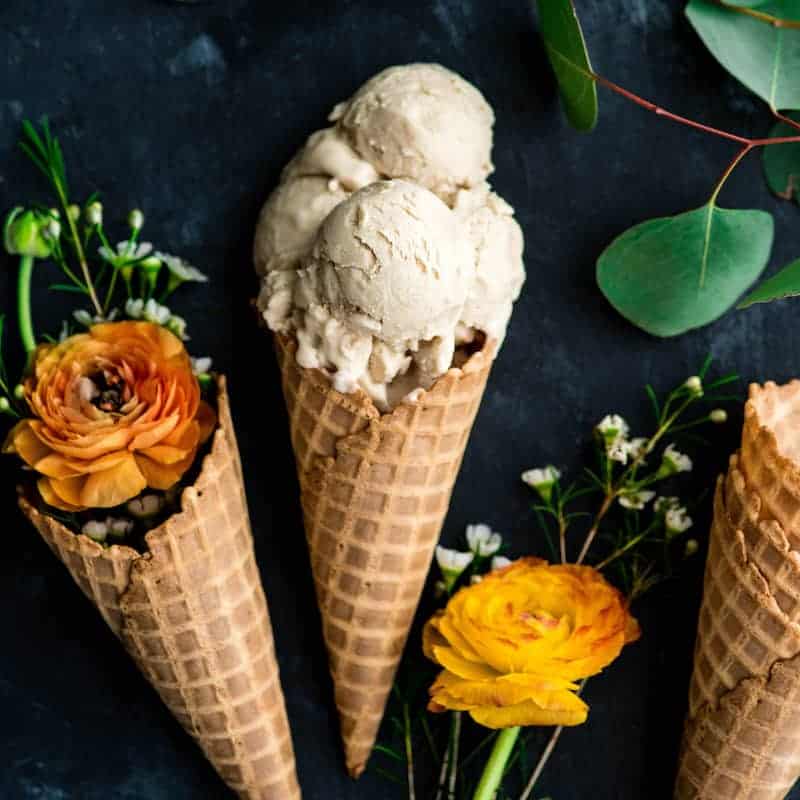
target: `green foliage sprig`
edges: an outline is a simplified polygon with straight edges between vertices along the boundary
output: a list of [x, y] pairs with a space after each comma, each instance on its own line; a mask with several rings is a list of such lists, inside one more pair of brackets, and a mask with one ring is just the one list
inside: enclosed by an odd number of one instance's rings
[[[74, 203], [70, 193], [62, 148], [45, 117], [38, 127], [28, 121], [24, 121], [20, 148], [46, 179], [54, 196], [54, 207], [13, 208], [3, 224], [3, 244], [7, 253], [20, 259], [17, 283], [17, 320], [21, 342], [29, 360], [39, 341], [53, 341], [72, 332], [72, 323], [63, 323], [60, 333], [37, 335], [34, 327], [31, 287], [37, 261], [49, 261], [58, 267], [63, 278], [49, 287], [51, 291], [69, 293], [87, 300], [91, 309], [80, 308], [73, 312], [73, 321], [83, 327], [125, 316], [164, 325], [180, 338], [186, 339], [186, 322], [162, 304], [185, 282], [207, 282], [205, 274], [178, 257], [154, 250], [150, 243], [138, 241], [146, 218], [139, 209], [132, 210], [127, 217], [128, 238], [113, 247], [105, 225], [103, 206], [95, 193], [81, 205]], [[2, 353], [4, 318], [0, 318], [0, 413], [15, 417], [24, 413], [19, 384], [10, 382]], [[207, 377], [207, 368], [198, 370], [201, 381]]]
[[[800, 6], [796, 0], [776, 0], [766, 3], [737, 3], [720, 0], [690, 0], [685, 11], [692, 25], [720, 63], [767, 103], [778, 124], [766, 138], [747, 138], [672, 113], [597, 74], [591, 67], [582, 31], [572, 0], [537, 0], [541, 34], [562, 95], [567, 117], [579, 131], [592, 129], [597, 117], [596, 85], [601, 85], [657, 115], [738, 144], [738, 150], [716, 184], [706, 205], [674, 216], [646, 221], [623, 233], [606, 248], [597, 262], [597, 282], [606, 299], [626, 318], [654, 336], [673, 336], [712, 322], [727, 311], [763, 271], [768, 262], [773, 240], [772, 214], [754, 209], [723, 209], [717, 204], [721, 190], [734, 170], [753, 150], [763, 148], [768, 185], [779, 197], [797, 198], [796, 178], [800, 172], [800, 120], [782, 111], [800, 110]], [[794, 263], [781, 272], [778, 282], [765, 284], [743, 302], [741, 307], [800, 293], [800, 274]]]
[[[678, 497], [684, 477], [692, 470], [692, 459], [683, 453], [684, 445], [701, 442], [703, 429], [728, 421], [723, 404], [735, 398], [728, 389], [739, 377], [731, 374], [710, 378], [710, 356], [695, 375], [660, 397], [650, 385], [644, 387], [653, 411], [653, 432], [643, 437], [633, 437], [626, 421], [618, 414], [607, 415], [592, 430], [595, 463], [570, 483], [554, 465], [525, 471], [521, 478], [537, 495], [533, 508], [553, 562], [590, 563], [621, 588], [631, 603], [674, 573], [676, 565], [698, 552], [700, 543], [689, 533], [694, 523], [689, 515], [701, 498], [689, 504]], [[531, 755], [533, 734], [514, 727], [486, 733], [474, 744], [478, 728], [460, 711], [451, 711], [446, 722], [436, 717], [431, 723], [420, 710], [428, 703], [424, 689], [432, 681], [433, 669], [427, 661], [402, 670], [387, 716], [389, 731], [376, 749], [380, 762], [375, 771], [406, 788], [409, 800], [422, 796], [443, 800], [530, 799], [564, 728], [556, 726], [535, 764]], [[469, 525], [462, 549], [437, 548], [436, 559], [442, 578], [437, 585], [439, 598], [448, 599], [461, 587], [482, 579], [483, 574], [511, 563], [501, 535], [484, 525]], [[421, 775], [421, 764], [433, 766]]]

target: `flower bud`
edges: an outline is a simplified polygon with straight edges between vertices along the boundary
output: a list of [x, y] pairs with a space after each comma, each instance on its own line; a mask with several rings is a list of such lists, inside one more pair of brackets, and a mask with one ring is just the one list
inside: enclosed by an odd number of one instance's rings
[[698, 552], [699, 546], [699, 542], [695, 539], [690, 539], [686, 541], [684, 550], [684, 554], [687, 558], [692, 556]]
[[722, 424], [726, 422], [728, 418], [727, 412], [723, 409], [717, 408], [711, 411], [709, 416], [711, 421], [716, 424]]
[[59, 220], [61, 219], [61, 215], [59, 210], [56, 208], [50, 208], [48, 214], [49, 212], [50, 217], [54, 219]]
[[85, 213], [88, 224], [92, 226], [100, 226], [103, 222], [103, 205], [98, 201], [94, 201], [88, 205]]
[[23, 399], [25, 391], [23, 384], [17, 384], [14, 388], [14, 397], [19, 400]]
[[148, 256], [139, 262], [139, 266], [143, 273], [148, 286], [151, 290], [155, 289], [162, 266], [162, 261], [158, 258], [154, 256]]
[[18, 206], [7, 217], [4, 229], [4, 244], [6, 251], [10, 254], [44, 259], [50, 256], [53, 249], [53, 244], [46, 234], [47, 225], [51, 220], [47, 215], [35, 210], [25, 210]]
[[76, 222], [80, 219], [81, 213], [80, 205], [75, 204], [69, 205], [67, 210], [69, 218], [74, 222]]
[[187, 324], [185, 319], [176, 315], [172, 315], [166, 322], [165, 327], [176, 336], [180, 339], [186, 341], [188, 338], [186, 334]]
[[47, 238], [54, 242], [59, 239], [61, 232], [61, 224], [58, 219], [52, 218], [47, 222], [44, 232]]
[[437, 546], [435, 553], [436, 560], [439, 567], [448, 593], [451, 592], [463, 572], [470, 565], [475, 555], [471, 552], [462, 552], [440, 546]]
[[134, 209], [129, 213], [128, 221], [130, 226], [133, 231], [138, 231], [144, 226], [144, 213], [139, 209]]
[[6, 396], [0, 396], [0, 413], [6, 413], [6, 414], [11, 412], [11, 406], [10, 402]]
[[702, 395], [703, 389], [702, 381], [700, 377], [695, 375], [688, 378], [685, 382], [685, 387], [693, 394], [698, 395]]

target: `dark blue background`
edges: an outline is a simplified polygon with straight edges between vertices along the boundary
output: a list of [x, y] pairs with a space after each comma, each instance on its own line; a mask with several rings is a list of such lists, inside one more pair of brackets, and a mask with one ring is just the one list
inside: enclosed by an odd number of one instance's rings
[[[798, 371], [797, 302], [731, 313], [707, 329], [674, 340], [658, 341], [631, 327], [606, 304], [593, 282], [594, 260], [609, 240], [637, 221], [702, 205], [732, 153], [731, 145], [658, 118], [602, 91], [600, 124], [592, 135], [576, 135], [562, 117], [529, 4], [523, 0], [361, 0], [271, 2], [231, 0], [184, 6], [143, 0], [4, 0], [0, 13], [0, 208], [44, 198], [44, 185], [14, 147], [22, 118], [48, 114], [62, 138], [77, 196], [102, 189], [109, 218], [141, 205], [148, 218], [145, 238], [189, 258], [213, 277], [210, 291], [185, 291], [175, 302], [191, 321], [192, 349], [229, 373], [261, 567], [270, 601], [304, 795], [313, 800], [405, 797], [405, 791], [369, 770], [357, 785], [345, 777], [297, 501], [297, 490], [270, 341], [256, 327], [246, 305], [256, 290], [248, 252], [257, 211], [288, 158], [337, 102], [384, 65], [434, 59], [462, 73], [483, 91], [497, 112], [494, 186], [514, 205], [526, 235], [528, 280], [478, 419], [444, 532], [445, 542], [456, 543], [467, 522], [484, 521], [511, 537], [513, 554], [543, 552], [518, 475], [526, 467], [552, 462], [568, 469], [578, 467], [591, 425], [604, 414], [615, 410], [644, 425], [648, 408], [640, 387], [649, 380], [662, 390], [693, 372], [708, 352], [747, 381], [793, 377]], [[57, 561], [13, 509], [13, 464], [2, 464], [0, 595], [0, 797], [16, 800], [222, 798], [225, 788], [129, 661]], [[590, 722], [565, 734], [536, 794], [559, 800], [669, 798], [685, 703], [702, 572], [700, 557], [680, 579], [655, 591], [637, 607], [645, 636], [588, 689]], [[765, 135], [771, 124], [766, 108], [715, 64], [682, 16], [682, 3], [657, 0], [578, 0], [593, 62], [601, 73], [676, 111], [746, 134]], [[749, 158], [724, 189], [722, 205], [768, 208], [777, 218], [772, 270], [798, 256], [798, 208], [772, 200], [764, 185], [757, 156]], [[698, 457], [697, 491], [708, 486], [737, 442], [740, 416]], [[54, 331], [62, 315], [52, 300], [39, 293], [37, 323]], [[12, 310], [13, 265], [3, 257], [0, 264], [1, 310]]]

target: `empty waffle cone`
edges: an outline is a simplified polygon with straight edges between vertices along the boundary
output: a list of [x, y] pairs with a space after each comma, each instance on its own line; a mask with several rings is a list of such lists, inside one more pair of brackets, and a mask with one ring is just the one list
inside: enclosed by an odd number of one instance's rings
[[300, 484], [307, 540], [341, 725], [347, 769], [354, 778], [361, 775], [372, 750], [396, 672], [428, 572], [470, 432], [487, 380], [496, 344], [490, 340], [460, 367], [451, 369], [413, 403], [404, 403], [382, 415], [365, 393], [342, 394], [334, 390], [329, 379], [321, 371], [301, 368], [295, 359], [296, 343], [288, 337], [275, 337]]
[[105, 547], [83, 535], [76, 535], [54, 519], [42, 514], [22, 497], [20, 506], [123, 644], [179, 722], [193, 736], [224, 781], [244, 800], [290, 800], [300, 797], [290, 732], [280, 683], [269, 615], [255, 559], [237, 444], [232, 424], [224, 378], [218, 380], [219, 425], [196, 482], [182, 492], [181, 510], [146, 535], [148, 550], [144, 555], [126, 546]]
[[761, 517], [775, 520], [781, 524], [795, 549], [800, 549], [800, 379], [780, 386], [770, 381], [762, 386], [755, 384], [750, 386], [749, 399], [746, 405], [740, 462], [740, 467], [748, 483], [760, 496], [762, 503]]
[[778, 800], [784, 797], [800, 775], [800, 557], [780, 523], [764, 517], [762, 498], [748, 483], [740, 469], [741, 460], [734, 455], [727, 478], [718, 482], [691, 686], [689, 707], [675, 793], [677, 800]]

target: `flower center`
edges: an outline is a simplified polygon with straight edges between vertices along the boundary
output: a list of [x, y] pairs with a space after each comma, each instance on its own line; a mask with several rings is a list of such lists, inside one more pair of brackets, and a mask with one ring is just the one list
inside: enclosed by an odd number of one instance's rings
[[126, 384], [119, 374], [105, 370], [101, 370], [88, 377], [94, 387], [91, 400], [93, 405], [104, 412], [113, 413], [119, 413], [126, 400]]

